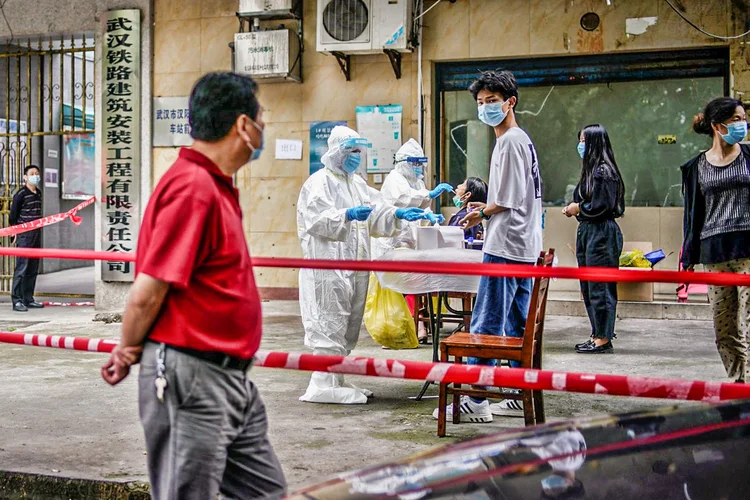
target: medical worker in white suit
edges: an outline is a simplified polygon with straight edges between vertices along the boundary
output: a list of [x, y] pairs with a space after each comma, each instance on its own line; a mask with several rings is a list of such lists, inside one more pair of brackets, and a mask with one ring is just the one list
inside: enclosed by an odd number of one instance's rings
[[[297, 226], [304, 257], [308, 259], [370, 260], [370, 236], [388, 237], [396, 234], [405, 227], [406, 222], [426, 218], [425, 212], [418, 208], [398, 208], [383, 202], [381, 197], [373, 195], [372, 190], [358, 173], [367, 142], [355, 131], [341, 125], [333, 129], [328, 141], [329, 151], [322, 156], [324, 168], [310, 176], [303, 186], [297, 203]], [[300, 307], [305, 334], [305, 344], [317, 355], [348, 355], [356, 346], [362, 323], [368, 286], [368, 273], [339, 270], [300, 269], [299, 279]], [[372, 393], [345, 382], [342, 374], [314, 371], [306, 392], [299, 400], [307, 402], [348, 404], [364, 404]]]
[[[386, 176], [380, 191], [385, 202], [398, 207], [413, 207], [428, 209], [433, 200], [445, 192], [453, 191], [452, 185], [445, 183], [441, 183], [431, 191], [427, 189], [424, 182], [424, 169], [428, 160], [424, 153], [423, 149], [416, 140], [410, 139], [396, 152], [394, 169]], [[418, 221], [403, 225], [395, 236], [388, 238], [375, 238], [372, 243], [373, 258], [377, 258], [391, 250], [399, 248], [405, 248], [416, 249]], [[442, 223], [445, 219], [440, 215], [430, 213], [429, 219], [431, 223]]]

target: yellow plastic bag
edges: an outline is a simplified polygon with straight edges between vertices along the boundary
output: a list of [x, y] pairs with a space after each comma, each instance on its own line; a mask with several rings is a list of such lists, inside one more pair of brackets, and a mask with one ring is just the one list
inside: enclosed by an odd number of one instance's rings
[[371, 273], [369, 280], [369, 288], [365, 307], [364, 322], [368, 332], [378, 344], [391, 349], [412, 349], [418, 347], [418, 342], [414, 320], [410, 312], [406, 301], [403, 295], [390, 289], [381, 287], [376, 276]]
[[622, 267], [650, 268], [652, 267], [650, 260], [646, 259], [643, 252], [639, 250], [633, 250], [631, 251], [623, 252], [619, 259], [619, 266]]

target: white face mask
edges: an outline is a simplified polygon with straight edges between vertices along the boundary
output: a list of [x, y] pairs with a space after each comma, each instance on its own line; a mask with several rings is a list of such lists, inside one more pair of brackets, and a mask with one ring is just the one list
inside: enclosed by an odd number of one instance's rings
[[28, 183], [34, 186], [38, 186], [40, 182], [41, 179], [39, 175], [27, 175]]

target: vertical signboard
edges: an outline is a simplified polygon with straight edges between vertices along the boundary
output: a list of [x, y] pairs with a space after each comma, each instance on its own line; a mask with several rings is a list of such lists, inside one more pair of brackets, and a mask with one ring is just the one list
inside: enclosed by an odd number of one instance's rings
[[[128, 252], [135, 251], [140, 218], [139, 214], [140, 172], [140, 56], [141, 50], [140, 9], [108, 11], [103, 42], [102, 87], [103, 118], [102, 175], [102, 249], [111, 252]], [[134, 277], [134, 264], [127, 262], [102, 262], [102, 280], [107, 281], [132, 281]]]

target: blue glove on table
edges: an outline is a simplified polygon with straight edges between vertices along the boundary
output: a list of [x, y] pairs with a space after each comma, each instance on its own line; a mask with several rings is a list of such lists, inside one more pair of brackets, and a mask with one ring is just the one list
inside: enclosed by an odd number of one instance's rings
[[398, 208], [395, 213], [395, 216], [399, 219], [410, 221], [414, 221], [422, 219], [426, 217], [424, 210], [414, 207], [410, 207], [408, 208]]
[[426, 217], [430, 224], [439, 224], [444, 223], [445, 219], [441, 214], [429, 213], [425, 213]]
[[449, 192], [453, 191], [453, 187], [449, 184], [445, 183], [441, 183], [432, 190], [429, 194], [430, 198], [432, 199], [436, 198], [445, 192]]
[[355, 220], [360, 221], [366, 221], [372, 212], [374, 210], [370, 207], [366, 206], [358, 206], [347, 209], [346, 213], [346, 217], [347, 221], [351, 221]]

